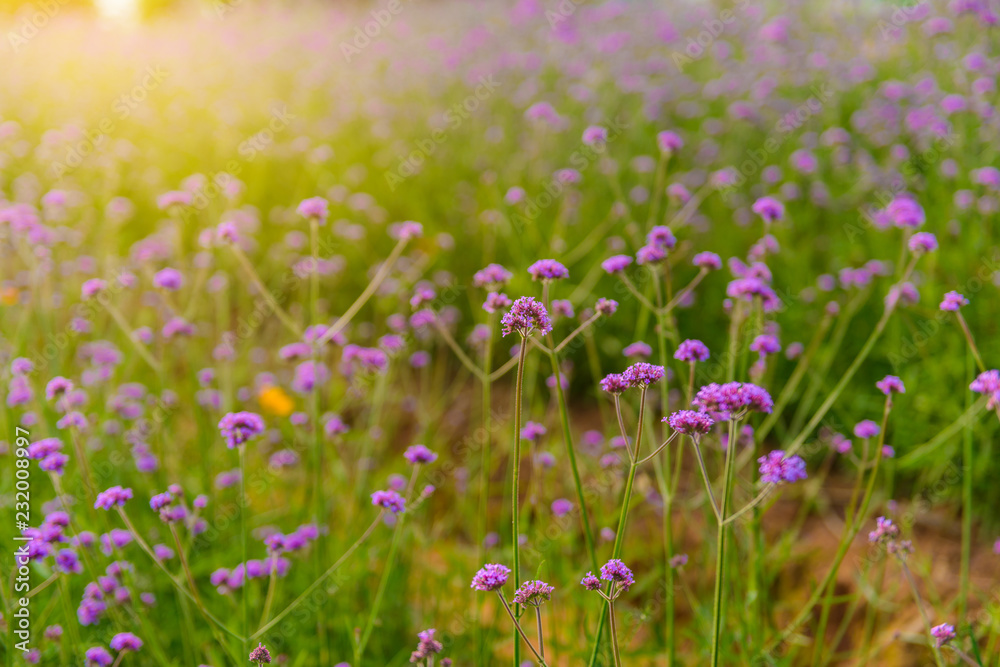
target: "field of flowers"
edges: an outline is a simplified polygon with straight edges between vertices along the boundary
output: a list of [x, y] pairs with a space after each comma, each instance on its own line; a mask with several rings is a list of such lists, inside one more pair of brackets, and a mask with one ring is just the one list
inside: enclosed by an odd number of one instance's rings
[[52, 0], [16, 8], [0, 18], [0, 507], [0, 643], [5, 664], [178, 667], [279, 664], [291, 667], [732, 665], [1000, 665], [1000, 451], [1000, 230], [999, 6], [987, 0], [911, 4], [540, 0], [273, 4], [222, 0], [131, 16], [127, 0], [100, 2], [103, 14]]

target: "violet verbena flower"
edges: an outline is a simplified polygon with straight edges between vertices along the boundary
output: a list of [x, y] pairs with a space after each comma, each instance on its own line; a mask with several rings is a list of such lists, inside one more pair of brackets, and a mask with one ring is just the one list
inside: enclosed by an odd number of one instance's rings
[[263, 644], [259, 643], [258, 647], [254, 648], [249, 655], [249, 661], [257, 663], [257, 665], [270, 664], [271, 662], [271, 657], [269, 651]]
[[644, 388], [661, 380], [665, 376], [665, 371], [664, 367], [642, 362], [631, 365], [621, 374], [628, 383], [630, 387], [637, 388]]
[[734, 416], [739, 416], [745, 411], [753, 411], [770, 413], [774, 404], [767, 391], [756, 385], [748, 383], [730, 382], [721, 385], [714, 383], [701, 387], [692, 401], [693, 405], [704, 411], [718, 414], [717, 419], [728, 419]]
[[706, 413], [689, 410], [681, 410], [675, 412], [661, 420], [667, 422], [673, 430], [687, 435], [704, 434], [709, 432], [714, 424], [714, 420]]
[[638, 341], [627, 346], [623, 350], [623, 355], [626, 357], [632, 357], [636, 356], [640, 357], [647, 358], [652, 354], [652, 349], [646, 342]]
[[405, 510], [405, 500], [398, 492], [390, 490], [375, 491], [371, 496], [373, 505], [388, 510], [394, 514], [399, 514]]
[[944, 295], [943, 299], [940, 305], [940, 310], [947, 311], [957, 312], [961, 307], [969, 304], [969, 300], [960, 293], [956, 291], [950, 291]]
[[617, 374], [613, 373], [608, 375], [600, 381], [600, 386], [603, 391], [614, 394], [620, 394], [630, 388], [629, 380], [622, 374]]
[[769, 223], [781, 220], [784, 216], [785, 211], [784, 206], [781, 202], [769, 196], [765, 196], [758, 199], [752, 206], [752, 211], [758, 215], [765, 221]]
[[229, 448], [236, 448], [264, 431], [265, 426], [262, 418], [255, 413], [249, 412], [227, 413], [219, 422], [220, 432], [226, 441]]
[[475, 273], [473, 277], [473, 284], [477, 287], [484, 287], [488, 289], [498, 289], [507, 283], [512, 277], [512, 273], [501, 265], [493, 263]]
[[899, 528], [894, 524], [892, 520], [883, 516], [876, 519], [876, 530], [869, 532], [868, 538], [870, 543], [878, 544], [895, 539], [899, 534]]
[[431, 657], [432, 655], [440, 653], [443, 649], [443, 644], [434, 638], [436, 631], [434, 628], [422, 631], [418, 633], [418, 645], [416, 650], [411, 653], [410, 660], [411, 663], [418, 663]]
[[710, 355], [709, 350], [705, 344], [699, 340], [692, 339], [688, 339], [679, 344], [674, 356], [675, 359], [687, 362], [699, 362], [707, 360]]
[[532, 580], [524, 583], [518, 588], [513, 597], [514, 603], [522, 605], [528, 605], [538, 607], [550, 600], [554, 587], [539, 580]]
[[619, 559], [612, 559], [600, 568], [600, 577], [602, 580], [612, 582], [614, 588], [617, 588], [622, 591], [627, 591], [634, 582], [634, 577], [632, 571]]
[[615, 313], [619, 305], [617, 301], [604, 298], [599, 298], [595, 305], [595, 309], [597, 313], [603, 316], [609, 316]]
[[758, 459], [760, 476], [763, 482], [778, 484], [784, 482], [790, 483], [807, 478], [805, 463], [798, 455], [786, 457], [783, 450], [774, 450]]
[[552, 325], [548, 314], [543, 304], [532, 297], [520, 297], [515, 301], [510, 310], [501, 319], [503, 326], [503, 337], [518, 331], [525, 338], [534, 331], [538, 331], [540, 335], [545, 335], [552, 331]]
[[321, 197], [313, 197], [304, 200], [297, 206], [297, 213], [304, 218], [315, 218], [321, 223], [325, 222], [328, 216], [328, 204], [327, 200]]
[[614, 274], [623, 272], [633, 261], [633, 257], [626, 255], [615, 255], [603, 261], [601, 265], [604, 270], [609, 274]]
[[568, 270], [564, 265], [553, 259], [543, 259], [535, 262], [527, 269], [533, 280], [549, 281], [567, 278], [569, 274]]
[[112, 649], [118, 651], [137, 651], [141, 649], [143, 645], [142, 640], [132, 633], [125, 632], [117, 634], [113, 637], [109, 644]]
[[934, 234], [927, 232], [917, 232], [908, 240], [908, 246], [911, 251], [916, 254], [920, 254], [935, 251], [938, 247], [938, 243]]
[[588, 571], [586, 575], [582, 579], [580, 583], [588, 590], [593, 591], [599, 590], [601, 586], [600, 579]]
[[124, 488], [117, 485], [111, 487], [97, 495], [94, 507], [97, 509], [111, 510], [114, 506], [122, 506], [134, 496], [131, 488]]
[[720, 257], [718, 254], [711, 252], [702, 252], [695, 255], [692, 261], [694, 266], [707, 270], [719, 270], [722, 266], [722, 262]]
[[437, 459], [437, 454], [422, 444], [418, 444], [410, 447], [404, 452], [404, 458], [412, 464], [426, 464], [431, 463]]
[[887, 375], [880, 381], [876, 382], [876, 386], [881, 392], [887, 396], [891, 395], [893, 393], [905, 393], [905, 387], [901, 379], [897, 376]]
[[108, 667], [113, 664], [114, 660], [112, 655], [103, 647], [98, 646], [87, 649], [85, 653], [85, 658], [87, 667]]
[[853, 432], [856, 437], [864, 439], [875, 437], [880, 433], [880, 426], [871, 420], [863, 420], [855, 425]]
[[939, 648], [952, 640], [957, 636], [953, 625], [945, 623], [934, 627], [931, 630], [931, 635], [935, 638], [936, 646]]
[[471, 584], [471, 588], [478, 591], [488, 592], [497, 590], [505, 585], [512, 570], [501, 564], [485, 564], [474, 576]]

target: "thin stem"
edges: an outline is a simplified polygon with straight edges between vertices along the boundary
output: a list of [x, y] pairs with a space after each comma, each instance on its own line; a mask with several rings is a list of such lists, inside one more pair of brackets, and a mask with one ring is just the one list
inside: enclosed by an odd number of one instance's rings
[[445, 341], [465, 367], [476, 377], [485, 383], [486, 379], [484, 373], [468, 356], [461, 348], [447, 330], [436, 317], [433, 323]]
[[[562, 341], [554, 348], [554, 352], [557, 353], [564, 349], [574, 338], [583, 332], [592, 324], [602, 316], [601, 313], [596, 313], [582, 323]], [[549, 344], [551, 348], [551, 342]]]
[[632, 282], [624, 272], [620, 272], [618, 275], [622, 282], [634, 297], [645, 307], [652, 312], [656, 312], [657, 310], [656, 306], [640, 293]]
[[387, 587], [401, 539], [405, 513], [397, 515], [397, 520], [385, 566], [365, 627], [355, 653], [355, 662], [360, 667], [363, 654], [372, 633]]
[[345, 327], [375, 292], [388, 275], [407, 243], [407, 238], [399, 240], [368, 286], [345, 313], [337, 319], [317, 341], [317, 347], [321, 347], [330, 340]]
[[614, 609], [614, 602], [610, 598], [608, 601], [608, 610], [611, 628], [611, 634], [612, 652], [614, 660], [614, 665], [617, 667], [622, 667], [622, 662], [620, 652], [620, 647], [618, 642], [617, 621]]
[[709, 272], [708, 269], [702, 268], [689, 284], [681, 290], [661, 309], [663, 314], [667, 314], [691, 292], [695, 289]]
[[242, 652], [245, 656], [249, 653], [247, 636], [250, 630], [249, 623], [249, 578], [247, 573], [248, 553], [246, 519], [248, 502], [245, 488], [246, 472], [245, 468], [246, 446], [242, 444], [239, 448], [240, 482], [240, 525], [242, 557], [244, 572], [244, 580], [242, 588], [242, 630], [244, 638]]
[[539, 655], [543, 660], [545, 653], [544, 648], [543, 631], [540, 607], [535, 606], [537, 635], [539, 650]]
[[[514, 583], [515, 589], [520, 586], [519, 531], [519, 484], [521, 449], [521, 418], [524, 362], [528, 345], [527, 338], [523, 337], [518, 351], [517, 376], [515, 390], [514, 423], [514, 453], [512, 487], [512, 543]], [[520, 659], [520, 647], [516, 633], [521, 630], [515, 619], [514, 652], [513, 663], [514, 667], [519, 667]]]
[[375, 519], [357, 541], [345, 551], [343, 555], [301, 594], [290, 604], [265, 625], [260, 628], [247, 639], [252, 640], [257, 639], [279, 622], [306, 599], [354, 553], [368, 538], [381, 521], [385, 510], [379, 512]]
[[107, 311], [132, 344], [141, 357], [145, 360], [156, 373], [160, 373], [161, 369], [160, 365], [152, 356], [149, 350], [142, 342], [138, 340], [123, 314], [111, 302], [105, 302], [104, 305]]
[[757, 507], [764, 501], [777, 485], [773, 483], [766, 483], [756, 497], [738, 511], [727, 517], [723, 522], [726, 525], [733, 523], [743, 515]]
[[932, 649], [935, 657], [935, 661], [938, 667], [944, 667], [940, 651], [934, 638], [931, 631], [932, 627], [920, 594], [915, 581], [904, 558], [901, 555], [898, 559], [900, 563], [904, 575], [911, 589], [917, 606], [924, 624], [930, 646]]
[[673, 441], [676, 437], [678, 433], [674, 432], [655, 450], [650, 454], [637, 462], [640, 465], [654, 458], [658, 454]]
[[977, 365], [981, 373], [986, 371], [986, 368], [966, 321], [960, 311], [955, 311], [956, 315]]
[[534, 647], [523, 630], [500, 589], [497, 589], [497, 593], [505, 609], [512, 621], [515, 629], [515, 643], [518, 643], [518, 638], [522, 639], [536, 657], [542, 667], [548, 667], [544, 659]]
[[263, 283], [250, 261], [240, 247], [236, 244], [231, 244], [231, 248], [233, 253], [244, 270], [261, 295], [286, 327], [298, 338], [302, 337], [303, 333], [301, 329], [295, 322], [287, 312], [283, 309], [269, 289]]
[[730, 419], [728, 445], [726, 449], [724, 482], [722, 493], [722, 504], [718, 513], [717, 550], [715, 588], [713, 607], [713, 625], [711, 659], [711, 667], [717, 667], [720, 663], [720, 654], [722, 623], [725, 579], [726, 514], [727, 514], [736, 456], [733, 452], [736, 448], [736, 419]]

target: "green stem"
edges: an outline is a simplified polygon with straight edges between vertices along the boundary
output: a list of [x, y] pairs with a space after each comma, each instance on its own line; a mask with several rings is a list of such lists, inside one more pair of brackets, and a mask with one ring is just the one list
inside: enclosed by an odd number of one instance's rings
[[[514, 585], [516, 589], [520, 586], [519, 529], [519, 484], [521, 449], [521, 419], [524, 361], [529, 343], [527, 337], [522, 337], [519, 349], [515, 395], [514, 418], [514, 453], [512, 487], [512, 544]], [[520, 643], [518, 633], [520, 629], [515, 620], [513, 663], [514, 667], [520, 667]]]
[[736, 456], [733, 452], [736, 448], [736, 419], [730, 419], [728, 444], [726, 449], [724, 481], [717, 533], [717, 548], [715, 590], [713, 602], [713, 630], [712, 634], [711, 667], [717, 667], [720, 663], [720, 652], [724, 607], [725, 566], [726, 528], [725, 520], [727, 515]]
[[355, 651], [355, 664], [360, 667], [363, 654], [372, 632], [386, 591], [401, 537], [405, 514], [398, 514], [397, 520], [386, 563], [366, 625]]
[[242, 601], [242, 632], [243, 636], [242, 649], [242, 655], [249, 655], [247, 636], [250, 630], [249, 623], [249, 590], [250, 586], [247, 571], [248, 554], [246, 517], [248, 504], [245, 487], [246, 473], [245, 467], [246, 446], [242, 444], [239, 448], [240, 480], [240, 530], [241, 536], [243, 572]]

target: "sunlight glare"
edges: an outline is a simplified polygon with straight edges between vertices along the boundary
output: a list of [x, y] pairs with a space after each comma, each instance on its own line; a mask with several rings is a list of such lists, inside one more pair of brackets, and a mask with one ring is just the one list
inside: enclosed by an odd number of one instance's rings
[[110, 19], [123, 22], [131, 22], [138, 18], [140, 0], [95, 0], [95, 5], [100, 14], [104, 17]]

